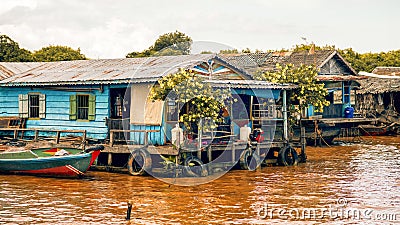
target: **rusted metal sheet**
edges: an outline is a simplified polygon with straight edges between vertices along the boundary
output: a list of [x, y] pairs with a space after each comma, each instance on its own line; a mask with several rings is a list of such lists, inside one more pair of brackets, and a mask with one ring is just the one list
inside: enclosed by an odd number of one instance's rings
[[41, 65], [42, 64], [44, 64], [40, 62], [0, 62], [0, 80], [6, 79], [16, 74], [18, 74], [24, 72]]
[[363, 80], [369, 78], [366, 76], [362, 76], [344, 75], [321, 75], [316, 78], [320, 81], [348, 81], [359, 80]]
[[131, 80], [134, 82], [152, 80], [177, 71], [179, 68], [188, 69], [198, 64], [211, 59], [215, 57], [215, 54], [199, 54], [197, 55], [165, 56], [161, 57], [134, 58], [116, 59], [80, 60], [43, 63], [35, 68], [19, 73], [0, 82], [2, 86], [49, 85], [78, 84], [120, 83], [127, 83]]

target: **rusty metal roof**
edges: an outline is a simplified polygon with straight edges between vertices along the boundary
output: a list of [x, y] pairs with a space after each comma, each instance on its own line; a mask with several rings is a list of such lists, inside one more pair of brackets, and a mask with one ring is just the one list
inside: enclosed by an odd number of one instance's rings
[[4, 80], [0, 81], [0, 86], [14, 86], [57, 85], [63, 85], [68, 84], [72, 85], [87, 84], [107, 84], [137, 82], [152, 82], [165, 75], [176, 72], [179, 68], [188, 69], [192, 68], [196, 65], [209, 60], [215, 58], [216, 54], [198, 54], [196, 55], [162, 56], [157, 57], [135, 58], [111, 59], [79, 60], [41, 63], [40, 65], [29, 70], [21, 72]]
[[312, 55], [307, 51], [291, 52], [283, 51], [263, 53], [252, 53], [230, 54], [219, 54], [219, 56], [227, 61], [232, 63], [237, 66], [244, 69], [244, 70], [253, 75], [257, 73], [258, 71], [262, 72], [267, 71], [276, 71], [276, 64], [284, 65], [291, 64], [296, 66], [305, 65], [316, 65], [317, 68], [322, 68], [330, 59], [335, 58], [347, 67], [351, 71], [350, 75], [357, 75], [357, 73], [336, 50], [316, 50]]
[[372, 72], [373, 74], [382, 75], [395, 76], [399, 76], [400, 74], [400, 67], [376, 67]]
[[6, 79], [14, 75], [27, 71], [31, 69], [39, 66], [44, 63], [40, 62], [0, 62], [0, 80]]
[[86, 60], [51, 62], [33, 64], [29, 67], [24, 63], [16, 63], [15, 68], [20, 68], [13, 70], [15, 74], [5, 79], [0, 81], [0, 86], [49, 86], [72, 85], [111, 84], [143, 83], [148, 82], [156, 82], [160, 77], [177, 72], [180, 68], [187, 69], [191, 69], [200, 64], [212, 60], [218, 61], [251, 80], [210, 80], [209, 82], [218, 87], [246, 88], [265, 89], [292, 89], [297, 86], [289, 84], [275, 84], [263, 81], [256, 81], [251, 79], [251, 75], [238, 66], [236, 61], [230, 61], [215, 54], [198, 54], [196, 55], [164, 56], [140, 58], [108, 59]]

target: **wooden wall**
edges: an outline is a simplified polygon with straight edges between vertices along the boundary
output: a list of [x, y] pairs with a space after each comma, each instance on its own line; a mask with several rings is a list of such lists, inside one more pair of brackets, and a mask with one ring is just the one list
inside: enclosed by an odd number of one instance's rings
[[[47, 88], [13, 87], [2, 87], [0, 90], [0, 116], [18, 116], [18, 98], [19, 94], [23, 94], [36, 93], [45, 94], [46, 102], [46, 114], [44, 119], [27, 119], [26, 126], [28, 128], [56, 129], [73, 130], [87, 130], [87, 137], [98, 139], [106, 139], [108, 130], [105, 121], [105, 117], [109, 117], [109, 88], [105, 86], [103, 91], [97, 90], [99, 89], [89, 91], [88, 87], [71, 86], [68, 91], [66, 90], [55, 90]], [[70, 110], [70, 95], [75, 95], [77, 94], [92, 94], [96, 96], [95, 120], [89, 121], [70, 120], [69, 116]]]

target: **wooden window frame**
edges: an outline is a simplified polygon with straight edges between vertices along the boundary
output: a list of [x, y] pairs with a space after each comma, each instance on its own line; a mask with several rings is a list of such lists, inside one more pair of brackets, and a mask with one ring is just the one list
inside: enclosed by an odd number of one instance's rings
[[[89, 106], [90, 108], [89, 101], [89, 95], [87, 94], [77, 94], [76, 97], [76, 102], [77, 100], [76, 106], [77, 114], [77, 120], [89, 121]], [[85, 113], [83, 112], [86, 111]], [[84, 98], [86, 99], [83, 99]], [[85, 106], [82, 106], [83, 105]], [[85, 115], [82, 115], [83, 114]]]
[[[69, 119], [71, 120], [82, 121], [86, 122], [93, 121], [95, 120], [96, 102], [96, 96], [91, 94], [77, 94], [75, 95], [71, 95], [70, 98], [70, 108]], [[77, 106], [79, 105], [79, 103], [78, 98], [81, 96], [88, 96], [88, 107]], [[87, 117], [83, 118], [79, 115], [78, 116], [79, 110], [79, 109], [83, 108], [87, 108]]]
[[[34, 94], [28, 94], [28, 115], [29, 119], [40, 119], [39, 113], [40, 109], [40, 94], [36, 94], [36, 93]], [[37, 105], [33, 105], [33, 97], [36, 97], [37, 99]], [[33, 115], [34, 114], [36, 115]]]

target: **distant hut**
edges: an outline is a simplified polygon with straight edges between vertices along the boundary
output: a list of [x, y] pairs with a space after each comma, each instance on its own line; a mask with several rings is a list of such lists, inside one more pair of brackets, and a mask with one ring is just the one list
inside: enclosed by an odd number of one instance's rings
[[[260, 71], [276, 71], [276, 64], [284, 65], [293, 64], [294, 66], [307, 65], [313, 65], [319, 70], [317, 78], [319, 82], [323, 83], [329, 94], [326, 98], [331, 104], [323, 109], [323, 113], [316, 113], [312, 105], [302, 111], [302, 120], [306, 128], [307, 142], [315, 145], [317, 141], [322, 142], [329, 143], [340, 134], [341, 128], [353, 127], [361, 123], [368, 123], [372, 121], [365, 118], [344, 118], [345, 108], [356, 105], [356, 90], [360, 84], [356, 81], [367, 78], [359, 75], [343, 57], [336, 50], [317, 50], [313, 51], [286, 52], [284, 51], [264, 53], [236, 54], [232, 54], [222, 55], [222, 57], [253, 75]], [[359, 116], [358, 111], [353, 115]]]
[[359, 81], [360, 85], [360, 89], [357, 92], [357, 99], [356, 110], [366, 117], [380, 118], [381, 122], [391, 123], [398, 119], [400, 112], [400, 67], [377, 67], [371, 72], [373, 73], [360, 72], [360, 74], [368, 76], [369, 78], [365, 80]]

